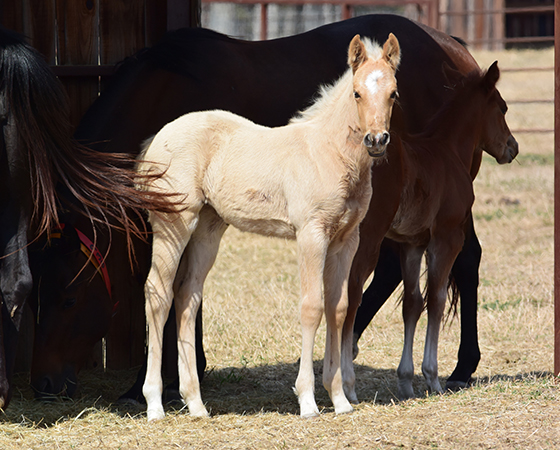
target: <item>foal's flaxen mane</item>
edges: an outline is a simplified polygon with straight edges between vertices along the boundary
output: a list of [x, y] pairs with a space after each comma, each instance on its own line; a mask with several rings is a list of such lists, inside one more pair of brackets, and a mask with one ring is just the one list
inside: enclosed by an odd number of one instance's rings
[[[297, 113], [290, 121], [290, 123], [299, 123], [311, 120], [320, 116], [332, 116], [338, 113], [333, 113], [333, 108], [340, 114], [344, 114], [344, 109], [348, 107], [349, 103], [340, 101], [344, 95], [350, 95], [352, 88], [352, 72], [350, 68], [336, 81], [330, 85], [324, 85], [320, 86], [315, 101], [307, 108]], [[362, 42], [364, 43], [368, 57], [375, 59], [381, 58], [383, 49], [378, 43], [368, 38], [362, 38]]]

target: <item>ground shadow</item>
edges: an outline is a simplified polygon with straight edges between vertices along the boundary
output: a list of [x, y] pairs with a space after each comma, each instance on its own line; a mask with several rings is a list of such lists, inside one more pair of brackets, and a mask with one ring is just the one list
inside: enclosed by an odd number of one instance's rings
[[[300, 365], [296, 362], [252, 367], [233, 367], [207, 370], [201, 387], [203, 400], [212, 416], [229, 414], [250, 415], [270, 412], [299, 415], [298, 400], [292, 390]], [[136, 370], [102, 372], [97, 370], [80, 373], [81, 390], [78, 398], [71, 400], [60, 399], [50, 402], [36, 401], [25, 377], [16, 378], [17, 385], [12, 403], [0, 419], [6, 422], [48, 427], [62, 420], [73, 420], [85, 416], [91, 411], [102, 409], [119, 416], [145, 418], [145, 404], [118, 403], [118, 398], [132, 385], [136, 376]], [[356, 379], [356, 391], [360, 402], [381, 405], [398, 404], [396, 370], [375, 368], [364, 365], [355, 365]], [[475, 378], [472, 384], [481, 386], [504, 381], [516, 382], [553, 376], [550, 372], [535, 371], [513, 375], [497, 375]], [[316, 378], [316, 399], [320, 410], [325, 413], [334, 412], [330, 399], [322, 384], [322, 361], [315, 361], [314, 366]], [[415, 375], [413, 384], [417, 397], [427, 396], [425, 381], [421, 375]], [[182, 403], [171, 401], [165, 405], [168, 412], [182, 409]], [[440, 380], [445, 386], [445, 377]], [[171, 399], [175, 392], [170, 391]]]

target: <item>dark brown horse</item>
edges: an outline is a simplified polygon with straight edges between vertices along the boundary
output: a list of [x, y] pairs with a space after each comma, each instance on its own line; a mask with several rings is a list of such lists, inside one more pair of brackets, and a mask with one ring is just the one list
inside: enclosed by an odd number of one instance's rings
[[347, 395], [356, 400], [353, 388], [354, 378], [351, 361], [354, 317], [361, 300], [363, 284], [375, 267], [381, 241], [374, 238], [379, 235], [387, 237], [398, 243], [404, 286], [403, 312], [405, 331], [403, 355], [398, 370], [400, 399], [414, 397], [412, 386], [413, 370], [412, 351], [415, 328], [419, 317], [424, 308], [424, 300], [419, 286], [420, 264], [425, 252], [427, 257], [427, 296], [428, 325], [422, 369], [430, 392], [443, 392], [438, 378], [437, 353], [439, 331], [446, 301], [449, 275], [456, 258], [463, 246], [474, 196], [471, 171], [474, 160], [479, 160], [482, 148], [502, 164], [511, 162], [518, 154], [518, 146], [505, 121], [507, 106], [495, 86], [500, 74], [496, 62], [484, 74], [477, 69], [464, 77], [457, 71], [447, 69], [452, 96], [431, 121], [424, 132], [413, 136], [403, 133], [394, 136], [393, 154], [389, 158], [389, 164], [376, 167], [373, 174], [374, 191], [368, 215], [360, 227], [362, 238], [352, 266], [349, 285], [349, 308], [343, 340], [343, 357], [347, 364], [345, 378]]
[[[125, 160], [120, 155], [99, 155], [79, 145], [72, 139], [68, 119], [68, 107], [64, 89], [41, 56], [16, 34], [0, 27], [0, 122], [2, 129], [0, 140], [0, 255], [0, 292], [2, 297], [0, 341], [0, 407], [5, 408], [10, 401], [12, 372], [18, 335], [24, 306], [32, 288], [32, 276], [29, 265], [28, 244], [42, 235], [49, 235], [59, 220], [58, 207], [72, 208], [88, 217], [87, 221], [123, 229], [128, 236], [143, 234], [143, 230], [124, 212], [127, 208], [134, 217], [146, 204], [151, 208], [173, 209], [172, 205], [162, 198], [148, 197], [136, 190], [131, 182], [131, 172], [114, 168]], [[72, 194], [73, 202], [60, 203], [55, 187]]]
[[[449, 94], [442, 68], [444, 62], [464, 73], [477, 69], [477, 64], [465, 48], [449, 36], [401, 17], [390, 15], [370, 15], [324, 26], [297, 36], [261, 42], [238, 41], [208, 30], [186, 29], [171, 33], [156, 46], [138, 53], [122, 64], [107, 89], [87, 112], [76, 131], [75, 137], [101, 152], [121, 152], [134, 155], [138, 153], [142, 141], [159, 130], [166, 123], [188, 112], [216, 108], [228, 110], [264, 125], [275, 126], [285, 124], [294, 113], [309, 104], [320, 84], [330, 83], [339, 77], [345, 69], [347, 44], [356, 33], [383, 42], [391, 31], [399, 37], [403, 58], [397, 75], [400, 99], [394, 110], [391, 129], [400, 132], [416, 133], [422, 131], [431, 116], [437, 112]], [[142, 287], [149, 260], [149, 247], [136, 246], [140, 268], [134, 275], [121, 262], [124, 252], [115, 236], [107, 263], [115, 298], [138, 304], [137, 309], [141, 311], [143, 303]], [[63, 373], [59, 369], [65, 361], [56, 365], [48, 362], [65, 360], [53, 347], [45, 343], [45, 350], [54, 349], [39, 363], [33, 365], [33, 377], [39, 387], [48, 384], [55, 386], [51, 393], [58, 393], [65, 384], [70, 369]], [[64, 294], [41, 289], [42, 311], [62, 307]], [[85, 314], [94, 317], [86, 303], [100, 300], [90, 297], [74, 302], [76, 315]], [[107, 332], [110, 322], [102, 311], [97, 322], [102, 333]], [[101, 303], [106, 312], [112, 303], [105, 293]], [[199, 374], [203, 371], [201, 346], [198, 354]], [[83, 262], [67, 262], [77, 272]], [[44, 334], [45, 341], [60, 339], [51, 334]], [[112, 323], [123, 320], [118, 311]], [[80, 365], [71, 362], [75, 373]], [[87, 234], [86, 224], [78, 227]], [[52, 381], [41, 384], [46, 376]], [[55, 332], [62, 333], [65, 328], [59, 327]], [[103, 252], [107, 248], [99, 242]], [[73, 253], [81, 259], [79, 251]]]

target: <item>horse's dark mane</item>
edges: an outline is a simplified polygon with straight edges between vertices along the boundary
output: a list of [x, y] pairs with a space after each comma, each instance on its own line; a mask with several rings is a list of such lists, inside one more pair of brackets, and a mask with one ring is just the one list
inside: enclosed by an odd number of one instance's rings
[[50, 69], [41, 55], [16, 34], [0, 28], [0, 93], [5, 96], [9, 111], [17, 125], [18, 141], [25, 154], [31, 177], [32, 195], [34, 207], [33, 219], [36, 236], [50, 232], [58, 223], [58, 197], [56, 193], [57, 182], [63, 184], [78, 202], [70, 206], [84, 214], [92, 221], [125, 231], [130, 244], [131, 234], [143, 236], [144, 232], [127, 214], [126, 210], [134, 210], [138, 216], [144, 208], [171, 212], [175, 208], [168, 196], [156, 196], [136, 189], [134, 182], [138, 177], [132, 169], [133, 159], [117, 154], [101, 154], [79, 144], [71, 138], [68, 100], [63, 86]]
[[468, 48], [468, 45], [466, 41], [459, 37], [451, 35], [451, 37], [465, 48]]
[[[438, 132], [443, 128], [446, 127], [441, 125], [447, 123], [449, 117], [454, 117], [457, 113], [451, 114], [451, 113], [459, 101], [459, 97], [466, 95], [470, 95], [471, 87], [480, 82], [484, 76], [484, 72], [478, 70], [474, 70], [463, 77], [460, 81], [460, 86], [450, 86], [450, 96], [444, 104], [427, 123], [425, 130], [418, 134], [417, 137], [429, 137]], [[459, 104], [466, 104], [463, 102]]]

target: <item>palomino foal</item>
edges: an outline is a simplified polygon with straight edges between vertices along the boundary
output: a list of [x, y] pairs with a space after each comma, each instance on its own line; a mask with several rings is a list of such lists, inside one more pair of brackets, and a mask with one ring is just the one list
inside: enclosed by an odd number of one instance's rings
[[241, 230], [297, 240], [301, 283], [302, 346], [300, 367], [295, 386], [303, 418], [319, 415], [314, 396], [313, 349], [316, 332], [325, 311], [327, 322], [327, 336], [324, 362], [323, 381], [338, 414], [353, 411], [343, 391], [341, 369], [341, 335], [348, 304], [347, 289], [350, 266], [359, 242], [358, 226], [365, 214], [371, 197], [371, 168], [374, 160], [383, 157], [389, 140], [388, 130], [393, 106], [397, 94], [395, 73], [401, 58], [398, 40], [391, 34], [382, 48], [357, 36], [351, 41], [348, 52], [349, 70], [333, 86], [323, 89], [319, 100], [284, 127], [266, 128], [229, 112], [210, 111], [187, 114], [166, 125], [147, 146], [138, 167], [140, 173], [160, 174], [144, 188], [156, 192], [179, 193], [183, 199], [182, 209], [174, 214], [150, 214], [149, 219], [154, 231], [151, 269], [145, 286], [147, 319], [149, 332], [148, 367], [143, 390], [148, 406], [148, 421], [163, 418], [161, 366], [163, 328], [174, 297], [177, 314], [180, 392], [192, 416], [208, 416], [202, 401], [196, 367], [195, 342], [195, 318], [201, 301], [204, 281], [215, 260], [222, 235], [229, 224]]

